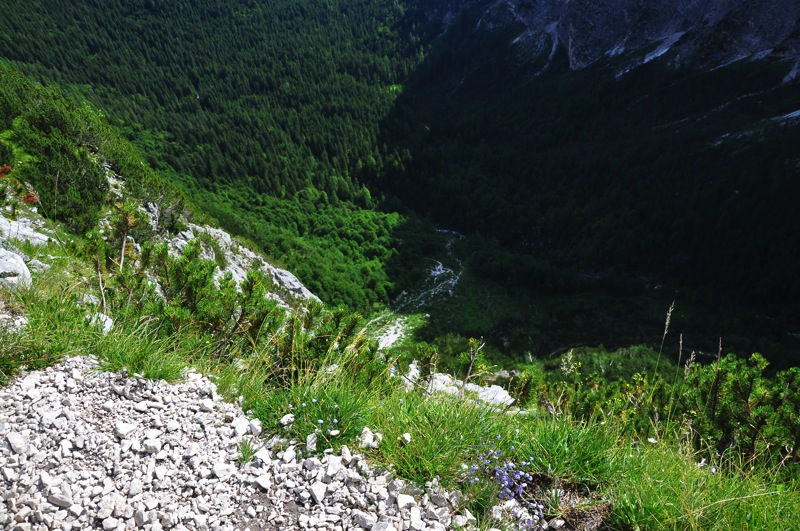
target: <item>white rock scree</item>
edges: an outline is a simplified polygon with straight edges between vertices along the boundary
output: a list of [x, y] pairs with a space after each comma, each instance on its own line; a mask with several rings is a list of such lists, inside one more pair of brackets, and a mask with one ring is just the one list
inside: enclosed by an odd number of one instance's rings
[[265, 443], [252, 463], [236, 466], [241, 438], [257, 439], [262, 430], [259, 420], [249, 420], [237, 405], [221, 401], [214, 384], [200, 374], [189, 372], [184, 383], [174, 385], [97, 371], [96, 362], [85, 358], [69, 358], [59, 366], [28, 374], [0, 392], [0, 529], [19, 531], [98, 529], [111, 530], [253, 530], [304, 529], [437, 530], [472, 526], [474, 519], [469, 513], [454, 515], [461, 494], [442, 492], [434, 482], [427, 485], [427, 492], [368, 465], [364, 459], [343, 446], [341, 456], [326, 452], [324, 458], [301, 458], [302, 444], [296, 447], [275, 437]]

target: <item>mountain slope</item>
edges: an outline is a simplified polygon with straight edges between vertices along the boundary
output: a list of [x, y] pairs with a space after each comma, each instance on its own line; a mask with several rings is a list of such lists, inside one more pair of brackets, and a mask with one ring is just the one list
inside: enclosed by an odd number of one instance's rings
[[[129, 0], [112, 4], [106, 2], [40, 3], [11, 2], [3, 6], [7, 29], [0, 41], [0, 55], [42, 82], [56, 84], [80, 101], [89, 101], [143, 151], [150, 165], [166, 175], [228, 229], [248, 237], [284, 266], [297, 272], [310, 289], [329, 303], [365, 308], [376, 302], [387, 302], [396, 284], [402, 284], [413, 258], [398, 258], [394, 248], [403, 248], [404, 217], [372, 211], [376, 203], [362, 181], [381, 164], [377, 146], [378, 126], [397, 94], [393, 88], [417, 60], [417, 46], [399, 32], [403, 6], [389, 1], [331, 2], [157, 2]], [[365, 249], [353, 249], [353, 240], [371, 240]]]
[[430, 20], [445, 26], [465, 12], [479, 13], [476, 26], [495, 29], [517, 22], [525, 27], [518, 39], [540, 48], [549, 40], [548, 45], [561, 44], [565, 49], [572, 69], [580, 69], [604, 57], [643, 49], [655, 43], [674, 49], [676, 62], [683, 65], [713, 67], [750, 56], [781, 58], [797, 58], [800, 53], [800, 5], [790, 0], [681, 0], [675, 1], [653, 0], [615, 0], [599, 2], [592, 0], [463, 0], [436, 3], [429, 10]]
[[[444, 33], [436, 40], [424, 64], [416, 70], [389, 120], [384, 144], [403, 146], [394, 153], [398, 160], [381, 182], [385, 189], [461, 232], [484, 232], [520, 256], [548, 257], [570, 268], [676, 280], [713, 298], [726, 294], [751, 302], [795, 304], [800, 287], [789, 272], [799, 263], [795, 247], [800, 231], [793, 210], [798, 198], [798, 121], [791, 117], [800, 105], [795, 59], [766, 58], [744, 59], [722, 67], [681, 66], [680, 40], [662, 54], [658, 44], [610, 56], [607, 49], [620, 43], [610, 37], [584, 60], [575, 62], [576, 38], [559, 36], [563, 28], [538, 27], [560, 37], [555, 49], [520, 39], [532, 31], [525, 17], [501, 17], [496, 10], [520, 9], [521, 3], [499, 2], [487, 10], [475, 8], [442, 17]], [[517, 269], [507, 274], [499, 259], [496, 276], [509, 275], [534, 283]], [[584, 23], [602, 26], [589, 12]]]
[[[257, 244], [326, 301], [364, 308], [386, 303], [421, 277], [425, 255], [440, 250], [429, 225], [407, 214], [406, 205], [439, 224], [466, 234], [463, 258], [468, 277], [523, 300], [510, 316], [482, 320], [468, 334], [492, 336], [499, 345], [510, 330], [527, 339], [512, 343], [517, 352], [549, 352], [563, 345], [555, 340], [532, 345], [543, 332], [526, 327], [543, 297], [567, 297], [587, 291], [616, 297], [627, 292], [692, 302], [711, 316], [722, 306], [748, 321], [755, 315], [769, 322], [767, 335], [793, 349], [800, 284], [792, 272], [798, 268], [797, 173], [798, 108], [797, 8], [792, 2], [522, 1], [217, 2], [180, 2], [163, 5], [141, 0], [108, 5], [96, 2], [8, 4], [9, 28], [0, 42], [0, 53], [31, 74], [92, 102], [147, 154], [152, 165], [186, 189], [204, 211]], [[577, 331], [567, 344], [613, 342], [599, 324], [588, 331], [583, 317], [559, 324]], [[701, 327], [707, 342], [741, 331], [739, 325]]]

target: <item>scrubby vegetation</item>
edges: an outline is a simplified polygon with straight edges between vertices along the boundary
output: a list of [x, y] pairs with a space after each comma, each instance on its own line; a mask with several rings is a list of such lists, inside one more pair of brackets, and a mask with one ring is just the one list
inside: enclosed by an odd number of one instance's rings
[[[189, 365], [212, 374], [224, 394], [260, 418], [268, 432], [299, 440], [316, 431], [320, 442], [317, 451], [346, 444], [352, 447], [365, 425], [384, 436], [381, 445], [367, 454], [418, 485], [437, 477], [442, 485], [464, 492], [462, 505], [489, 527], [492, 507], [503, 500], [518, 499], [531, 513], [563, 518], [579, 528], [599, 524], [618, 529], [781, 529], [790, 527], [799, 515], [800, 493], [797, 488], [800, 401], [796, 389], [797, 369], [764, 376], [765, 360], [756, 354], [748, 361], [726, 356], [702, 366], [691, 353], [681, 353], [680, 366], [663, 354], [642, 349], [616, 354], [644, 358], [634, 375], [605, 377], [596, 370], [616, 356], [569, 352], [549, 366], [531, 366], [507, 383], [519, 401], [513, 409], [491, 407], [470, 397], [431, 395], [427, 376], [436, 369], [437, 355], [432, 346], [418, 345], [417, 357], [431, 365], [410, 389], [405, 385], [403, 351], [380, 352], [359, 315], [314, 304], [286, 310], [264, 296], [269, 283], [254, 273], [236, 289], [229, 280], [214, 281], [215, 261], [198, 258], [196, 241], [182, 257], [168, 257], [159, 246], [134, 253], [101, 284], [95, 280], [96, 246], [77, 239], [66, 256], [58, 243], [24, 249], [34, 257], [60, 256], [46, 273], [39, 274], [32, 289], [2, 297], [25, 311], [30, 323], [20, 334], [1, 332], [0, 357], [4, 379], [12, 376], [21, 365], [31, 369], [57, 362], [65, 355], [97, 356], [105, 369], [172, 381], [180, 379]], [[105, 335], [91, 316], [103, 309], [115, 318], [114, 328]], [[288, 412], [297, 418], [287, 429], [278, 422]], [[145, 270], [162, 289], [159, 296], [145, 279]]]
[[[96, 227], [107, 198], [108, 186], [107, 171], [125, 175], [130, 195], [142, 201], [153, 201], [167, 206], [181, 201], [179, 193], [143, 162], [141, 154], [111, 126], [100, 113], [65, 98], [60, 91], [36, 84], [4, 61], [0, 61], [0, 154], [10, 173], [6, 174], [18, 189], [28, 183], [43, 214], [53, 220], [64, 222], [72, 231], [82, 234]], [[164, 216], [163, 222], [172, 221], [175, 216]]]
[[[182, 256], [169, 256], [163, 244], [122, 248], [116, 239], [122, 228], [79, 238], [51, 225], [60, 238], [42, 246], [10, 241], [30, 256], [50, 263], [50, 269], [36, 275], [32, 289], [0, 293], [4, 307], [25, 315], [29, 324], [19, 332], [0, 331], [0, 376], [5, 381], [20, 371], [44, 367], [72, 355], [96, 356], [104, 369], [171, 381], [180, 380], [190, 365], [212, 375], [223, 394], [260, 418], [268, 433], [303, 442], [309, 433], [318, 433], [317, 452], [347, 444], [351, 449], [365, 426], [382, 435], [381, 445], [366, 451], [370, 458], [420, 485], [435, 478], [445, 487], [463, 492], [461, 508], [477, 516], [481, 526], [490, 527], [497, 503], [516, 499], [528, 514], [562, 518], [578, 528], [647, 529], [785, 529], [797, 519], [800, 416], [796, 369], [765, 375], [766, 361], [756, 353], [748, 361], [728, 355], [700, 364], [695, 353], [682, 351], [682, 339], [669, 330], [673, 308], [669, 309], [658, 349], [635, 347], [609, 352], [602, 349], [573, 349], [544, 363], [533, 361], [506, 375], [504, 384], [518, 401], [512, 409], [483, 404], [469, 393], [453, 396], [431, 393], [430, 377], [445, 364], [436, 347], [419, 343], [380, 352], [365, 319], [345, 309], [329, 309], [317, 303], [286, 308], [266, 296], [270, 281], [254, 271], [237, 287], [228, 276], [216, 279], [217, 262], [199, 258], [200, 240], [190, 243]], [[469, 340], [455, 360], [456, 377], [478, 383], [502, 380], [482, 355], [483, 341]], [[21, 215], [35, 217], [22, 189], [8, 200], [18, 202]], [[412, 387], [405, 378], [409, 360], [416, 359], [421, 373]], [[258, 440], [241, 444], [242, 462], [252, 455]], [[114, 328], [104, 333], [102, 312], [114, 318]], [[125, 212], [113, 202], [105, 205], [106, 214]], [[286, 428], [278, 421], [290, 412], [296, 420]]]

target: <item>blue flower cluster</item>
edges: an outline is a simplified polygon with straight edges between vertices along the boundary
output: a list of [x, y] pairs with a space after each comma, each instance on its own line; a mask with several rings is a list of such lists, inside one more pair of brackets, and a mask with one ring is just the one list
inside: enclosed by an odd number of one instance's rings
[[[467, 480], [471, 485], [484, 478], [488, 478], [494, 481], [500, 488], [498, 499], [506, 501], [515, 500], [523, 511], [515, 511], [514, 517], [523, 518], [522, 524], [526, 527], [535, 527], [545, 520], [544, 505], [533, 498], [528, 490], [534, 486], [535, 478], [525, 469], [533, 463], [524, 460], [518, 464], [512, 460], [504, 458], [503, 450], [498, 448], [492, 440], [488, 444], [484, 442], [473, 448], [476, 454], [473, 462], [469, 469]], [[502, 439], [498, 434], [497, 439]]]

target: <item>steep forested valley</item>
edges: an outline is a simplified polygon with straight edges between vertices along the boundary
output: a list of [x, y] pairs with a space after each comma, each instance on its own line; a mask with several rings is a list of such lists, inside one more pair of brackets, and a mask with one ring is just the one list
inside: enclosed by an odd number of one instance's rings
[[313, 289], [331, 303], [363, 308], [376, 301], [388, 302], [393, 285], [384, 271], [394, 252], [398, 216], [378, 212], [364, 179], [382, 165], [377, 144], [379, 121], [389, 110], [399, 81], [410, 71], [419, 53], [414, 43], [399, 36], [400, 6], [387, 1], [332, 4], [300, 2], [217, 2], [125, 2], [113, 5], [97, 3], [10, 5], [8, 23], [18, 29], [5, 35], [3, 54], [39, 80], [53, 84], [96, 107], [143, 151], [151, 165], [185, 187], [205, 211], [256, 242], [278, 260], [295, 269]]
[[[485, 336], [498, 356], [548, 355], [572, 346], [604, 344], [609, 347], [658, 342], [664, 309], [677, 299], [676, 320], [696, 350], [714, 352], [722, 335], [727, 349], [745, 355], [757, 350], [782, 365], [798, 363], [799, 219], [800, 125], [792, 113], [800, 109], [800, 89], [789, 60], [740, 61], [705, 70], [674, 64], [668, 53], [630, 69], [633, 53], [604, 57], [582, 69], [573, 69], [558, 42], [539, 50], [519, 45], [522, 23], [483, 24], [485, 1], [450, 12], [453, 2], [404, 0], [238, 1], [27, 2], [3, 1], [5, 23], [0, 43], [5, 72], [19, 71], [106, 120], [141, 152], [150, 168], [117, 167], [119, 174], [152, 173], [171, 183], [197, 206], [193, 216], [212, 218], [251, 241], [298, 276], [327, 303], [370, 313], [379, 311], [426, 279], [433, 258], [465, 268], [450, 297], [424, 309], [432, 316], [418, 337], [458, 352], [470, 336]], [[94, 203], [104, 191], [80, 162], [61, 170], [35, 159], [7, 160], [50, 201], [60, 179], [88, 185], [72, 189], [72, 202]], [[31, 151], [36, 135], [0, 135], [0, 154], [9, 157]], [[14, 121], [11, 102], [0, 101], [0, 120]], [[66, 142], [46, 149], [74, 154], [76, 148]], [[434, 228], [456, 230], [464, 237], [446, 237]], [[90, 134], [81, 123], [71, 129]]]

